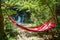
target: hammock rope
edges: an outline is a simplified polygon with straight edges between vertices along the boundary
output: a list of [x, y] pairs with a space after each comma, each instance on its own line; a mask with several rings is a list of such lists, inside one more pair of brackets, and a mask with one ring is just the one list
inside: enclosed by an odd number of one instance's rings
[[54, 26], [55, 28], [56, 23], [52, 21], [55, 19], [51, 18], [47, 21], [40, 25], [32, 27], [33, 28], [28, 27], [24, 27], [24, 26], [17, 23], [16, 22], [9, 14], [8, 17], [11, 21], [13, 24], [22, 29], [32, 32], [42, 32], [47, 31], [53, 28]]

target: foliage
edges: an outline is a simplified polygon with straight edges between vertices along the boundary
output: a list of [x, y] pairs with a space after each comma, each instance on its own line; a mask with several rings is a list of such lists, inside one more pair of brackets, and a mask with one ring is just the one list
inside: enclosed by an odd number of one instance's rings
[[[12, 15], [12, 14], [15, 14], [18, 11], [10, 10], [14, 6], [18, 8], [16, 10], [29, 9], [30, 12], [31, 12], [31, 20], [34, 22], [32, 25], [38, 25], [48, 20], [49, 18], [52, 17], [53, 15], [52, 15], [54, 11], [54, 4], [58, 3], [59, 4], [58, 2], [55, 2], [55, 0], [2, 0], [2, 4], [1, 5], [2, 5], [2, 12], [4, 16], [4, 22], [5, 24], [4, 25], [5, 25], [5, 29], [6, 29], [6, 31], [10, 32], [9, 31], [12, 31], [12, 24], [9, 19], [8, 19], [7, 14]], [[57, 31], [56, 33], [58, 32], [57, 30], [59, 30], [59, 27], [58, 26], [60, 26], [60, 25], [57, 25], [57, 27], [54, 28], [54, 29], [51, 30]], [[60, 20], [60, 16], [58, 16], [58, 20]], [[18, 5], [16, 6], [16, 5]], [[59, 0], [58, 0], [59, 1]], [[60, 21], [59, 22], [60, 22]], [[9, 30], [8, 29], [9, 29]], [[43, 34], [43, 33], [42, 34]]]
[[[22, 10], [22, 9], [29, 9], [31, 11], [31, 19], [32, 19], [32, 21], [34, 21], [34, 23], [35, 25], [39, 25], [40, 23], [43, 23], [45, 21], [48, 20], [51, 16], [52, 15], [51, 10], [54, 10], [52, 9], [50, 10], [50, 8], [52, 8], [52, 6], [54, 5], [54, 0], [52, 1], [52, 0], [48, 1], [48, 0], [44, 1], [44, 0], [33, 0], [33, 1], [31, 0], [28, 1], [28, 0], [22, 0], [22, 1], [20, 0], [18, 1], [18, 0], [15, 1], [14, 0], [7, 0], [7, 1], [5, 1], [5, 4], [6, 4], [6, 8], [14, 6], [14, 5], [18, 5], [19, 7], [17, 8], [18, 10]], [[13, 4], [15, 4], [13, 5]], [[49, 8], [49, 7], [51, 7]], [[8, 11], [7, 11], [9, 13]], [[10, 6], [9, 6], [10, 5]], [[12, 5], [12, 6], [11, 5]], [[47, 5], [48, 5], [48, 6]], [[10, 10], [9, 11], [10, 11]], [[11, 13], [10, 13], [11, 14]], [[49, 16], [49, 17], [48, 17]]]

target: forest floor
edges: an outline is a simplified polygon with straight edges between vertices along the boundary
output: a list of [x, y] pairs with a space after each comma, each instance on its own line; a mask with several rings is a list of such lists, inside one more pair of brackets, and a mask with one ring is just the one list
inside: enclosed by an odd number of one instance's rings
[[20, 33], [16, 36], [16, 40], [44, 40], [44, 38], [40, 37], [38, 37], [40, 36], [35, 33], [22, 31], [21, 30], [17, 32]]
[[50, 35], [46, 35], [46, 34], [42, 36], [41, 37], [42, 34], [31, 32], [20, 29], [17, 31], [18, 33], [17, 37], [16, 35], [16, 40], [49, 40], [53, 39], [52, 35], [48, 34]]
[[[16, 30], [18, 34], [15, 38], [17, 40], [53, 40], [54, 39], [55, 40], [52, 36], [51, 34], [46, 35], [46, 34], [42, 36], [41, 37], [42, 34], [31, 32], [18, 28], [15, 27], [14, 30]], [[56, 34], [55, 37], [57, 37]]]

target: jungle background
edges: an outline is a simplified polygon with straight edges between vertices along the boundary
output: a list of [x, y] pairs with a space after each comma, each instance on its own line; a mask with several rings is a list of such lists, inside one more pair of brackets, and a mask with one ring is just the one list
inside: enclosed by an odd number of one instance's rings
[[[0, 5], [2, 6], [0, 7], [0, 40], [60, 40], [60, 0], [1, 0]], [[29, 32], [25, 30], [22, 30], [23, 29], [17, 28], [12, 24], [12, 22], [8, 19], [7, 13], [8, 15], [11, 15], [13, 17], [13, 19], [15, 19], [17, 21], [17, 23], [21, 23], [27, 25], [31, 27], [31, 26], [35, 26], [40, 24], [43, 23], [53, 16], [56, 19], [54, 21], [58, 24], [56, 25], [57, 26], [46, 32], [36, 32], [35, 34], [34, 32]], [[18, 16], [21, 16], [21, 18], [20, 21], [18, 20]], [[21, 15], [22, 15], [22, 16]], [[24, 16], [23, 15], [24, 15]]]

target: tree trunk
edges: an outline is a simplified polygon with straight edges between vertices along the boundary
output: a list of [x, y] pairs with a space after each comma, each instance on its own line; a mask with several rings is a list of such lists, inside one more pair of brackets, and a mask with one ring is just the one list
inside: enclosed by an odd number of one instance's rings
[[7, 40], [7, 37], [4, 30], [4, 19], [1, 8], [1, 0], [0, 1], [0, 40]]
[[4, 24], [3, 23], [4, 19], [2, 13], [0, 13], [0, 36], [1, 36], [3, 32], [4, 34]]
[[0, 40], [7, 40], [7, 39], [4, 29], [4, 18], [1, 12], [0, 13]]

